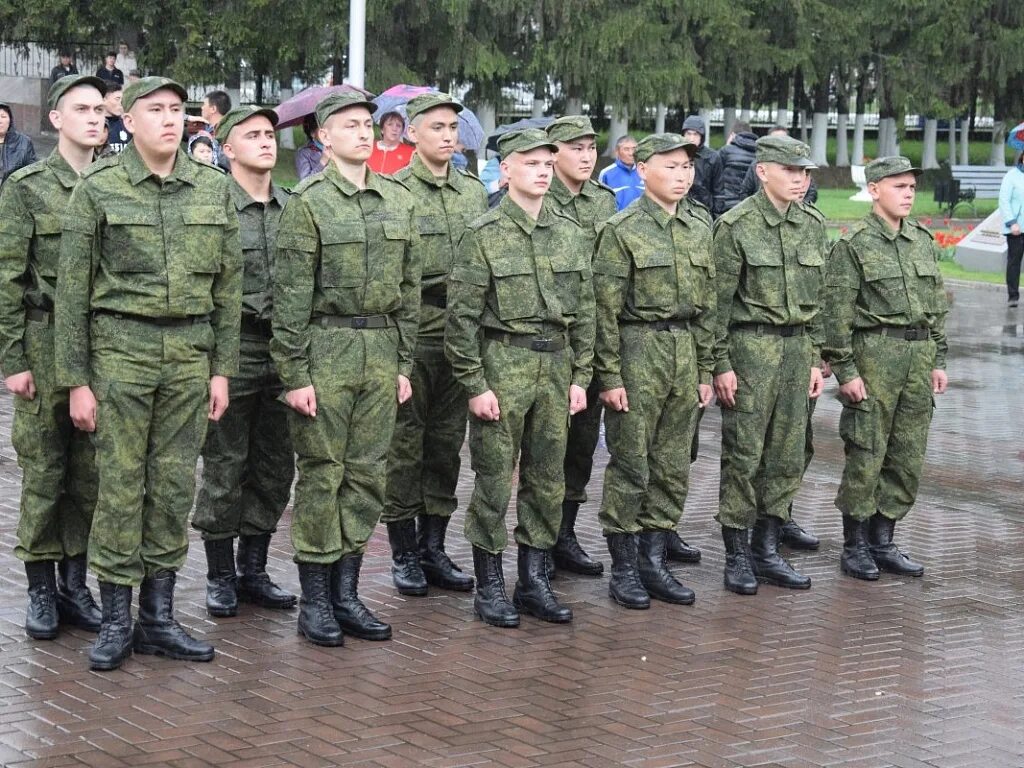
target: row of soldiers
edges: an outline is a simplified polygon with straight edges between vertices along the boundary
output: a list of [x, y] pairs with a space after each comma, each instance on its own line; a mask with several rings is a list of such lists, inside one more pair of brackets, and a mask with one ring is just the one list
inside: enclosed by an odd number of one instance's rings
[[[204, 473], [192, 520], [207, 550], [207, 609], [213, 616], [234, 616], [241, 601], [286, 610], [297, 602], [265, 572], [269, 547], [298, 469], [291, 531], [301, 590], [298, 631], [314, 644], [338, 647], [346, 635], [382, 641], [392, 632], [358, 597], [364, 549], [379, 519], [387, 524], [397, 590], [423, 596], [430, 587], [475, 592], [474, 611], [489, 625], [517, 626], [521, 611], [553, 623], [573, 619], [549, 586], [552, 568], [597, 575], [603, 569], [581, 549], [572, 529], [589, 480], [603, 412], [610, 455], [599, 516], [612, 561], [609, 595], [628, 609], [695, 600], [667, 567], [668, 554], [698, 559], [674, 534], [686, 500], [689, 462], [699, 416], [715, 395], [723, 409], [720, 521], [727, 552], [725, 587], [753, 595], [760, 581], [800, 589], [811, 585], [778, 554], [781, 531], [803, 471], [809, 407], [822, 390], [821, 358], [830, 362], [840, 382], [847, 461], [837, 500], [844, 522], [843, 572], [877, 580], [879, 569], [912, 575], [924, 572], [893, 544], [894, 525], [914, 503], [934, 394], [945, 390], [945, 300], [931, 236], [908, 218], [918, 172], [903, 157], [877, 160], [866, 171], [875, 208], [828, 253], [822, 215], [801, 201], [811, 163], [807, 146], [786, 136], [760, 139], [756, 155], [763, 190], [712, 225], [707, 210], [689, 198], [696, 145], [676, 134], [649, 135], [636, 149], [646, 196], [617, 214], [612, 193], [592, 181], [597, 137], [586, 117], [561, 117], [547, 129], [510, 132], [499, 143], [509, 194], [490, 212], [482, 184], [452, 167], [461, 105], [445, 93], [423, 94], [407, 104], [415, 160], [392, 179], [369, 172], [374, 105], [355, 92], [328, 96], [315, 111], [333, 162], [290, 194], [273, 183], [276, 114], [257, 107], [236, 108], [216, 128], [232, 174], [193, 162], [179, 148], [186, 91], [169, 78], [145, 77], [124, 91], [125, 121], [135, 138], [123, 154], [89, 165], [102, 118], [102, 83], [71, 75], [54, 83], [48, 96], [59, 145], [50, 158], [13, 175], [0, 198], [0, 364], [16, 407], [12, 438], [24, 475], [16, 555], [25, 562], [30, 596], [25, 630], [35, 639], [55, 638], [61, 621], [100, 633], [89, 654], [93, 669], [117, 669], [133, 651], [198, 661], [212, 660], [214, 647], [188, 633], [173, 617], [174, 579], [186, 556], [198, 457]], [[464, 574], [445, 551], [468, 412], [474, 485], [465, 520], [476, 579]], [[510, 600], [504, 585], [505, 520], [517, 465], [518, 582]], [[86, 585], [86, 562], [99, 580], [100, 607]], [[138, 620], [132, 621], [132, 589], [139, 589]]]

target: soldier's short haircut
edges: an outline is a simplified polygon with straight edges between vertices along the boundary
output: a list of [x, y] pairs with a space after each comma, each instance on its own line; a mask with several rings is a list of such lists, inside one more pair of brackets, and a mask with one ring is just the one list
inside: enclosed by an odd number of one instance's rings
[[622, 144], [628, 141], [636, 142], [637, 140], [632, 136], [627, 134], [618, 138], [615, 143], [615, 149], [619, 148]]
[[205, 97], [209, 104], [216, 109], [219, 114], [224, 115], [231, 110], [232, 104], [230, 97], [225, 91], [219, 90], [208, 92]]
[[119, 92], [123, 90], [122, 84], [115, 81], [107, 81], [105, 85], [104, 95], [108, 95], [112, 93]]
[[747, 133], [751, 132], [751, 127], [749, 123], [745, 121], [737, 120], [733, 123], [731, 131], [736, 134], [743, 132]]
[[776, 125], [768, 130], [768, 135], [789, 135], [789, 129], [785, 126], [780, 125]]

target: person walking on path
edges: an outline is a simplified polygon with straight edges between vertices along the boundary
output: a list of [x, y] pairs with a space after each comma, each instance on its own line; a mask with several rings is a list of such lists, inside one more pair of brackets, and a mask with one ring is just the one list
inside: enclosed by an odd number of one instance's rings
[[1007, 286], [1009, 308], [1017, 308], [1020, 298], [1020, 278], [1022, 258], [1024, 258], [1024, 186], [1024, 151], [1018, 155], [1015, 165], [1005, 174], [1001, 184], [999, 196], [999, 211], [1003, 221], [1002, 228], [1007, 244], [1006, 282]]

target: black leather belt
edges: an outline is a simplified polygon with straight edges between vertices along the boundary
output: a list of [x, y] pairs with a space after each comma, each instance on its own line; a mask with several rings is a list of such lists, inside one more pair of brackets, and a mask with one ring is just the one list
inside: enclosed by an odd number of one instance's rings
[[268, 337], [272, 336], [272, 324], [270, 320], [260, 319], [243, 314], [241, 322], [241, 332], [244, 334], [262, 337]]
[[443, 309], [447, 308], [447, 296], [422, 294], [421, 299], [421, 303]]
[[96, 309], [93, 314], [110, 316], [119, 319], [128, 320], [163, 327], [184, 327], [209, 321], [209, 315], [190, 316], [181, 318], [153, 317], [130, 313], [120, 312], [104, 309]]
[[379, 329], [394, 326], [394, 320], [388, 315], [349, 316], [324, 315], [312, 318], [312, 323], [325, 327], [337, 327], [357, 329]]
[[567, 345], [567, 341], [564, 335], [553, 337], [540, 337], [521, 334], [513, 334], [490, 329], [484, 329], [484, 337], [508, 345], [528, 349], [539, 352], [555, 352], [565, 349]]
[[631, 325], [644, 326], [656, 331], [690, 330], [690, 320], [684, 320], [670, 319], [668, 320], [642, 321], [638, 320], [620, 321], [621, 325]]
[[730, 331], [740, 330], [753, 332], [759, 335], [773, 335], [781, 337], [789, 337], [800, 336], [805, 333], [805, 325], [776, 325], [764, 323], [740, 323], [730, 326]]
[[52, 312], [45, 311], [34, 307], [28, 307], [25, 314], [27, 320], [35, 322], [45, 323], [51, 325], [54, 323], [54, 317]]
[[929, 328], [902, 326], [895, 327], [891, 326], [876, 326], [871, 328], [858, 329], [865, 333], [884, 335], [894, 338], [910, 341], [926, 341], [930, 339], [931, 333]]

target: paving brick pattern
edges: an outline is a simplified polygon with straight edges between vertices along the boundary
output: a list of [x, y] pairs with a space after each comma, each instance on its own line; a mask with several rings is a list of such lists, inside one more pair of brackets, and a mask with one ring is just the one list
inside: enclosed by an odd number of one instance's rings
[[[243, 607], [236, 618], [212, 621], [203, 610], [205, 564], [196, 538], [178, 584], [178, 618], [218, 648], [213, 663], [195, 664], [135, 656], [118, 672], [99, 674], [86, 668], [91, 635], [70, 629], [53, 642], [32, 642], [23, 635], [24, 572], [14, 555], [20, 473], [9, 445], [10, 400], [0, 404], [0, 765], [27, 766], [431, 766], [636, 766], [914, 768], [1024, 766], [1024, 536], [1021, 512], [1024, 311], [1009, 312], [997, 288], [953, 286], [951, 393], [940, 398], [918, 506], [896, 535], [928, 569], [925, 579], [884, 578], [870, 585], [840, 576], [841, 523], [832, 505], [842, 461], [833, 383], [815, 415], [819, 450], [797, 500], [798, 518], [824, 538], [821, 551], [792, 558], [815, 582], [809, 593], [763, 587], [755, 598], [728, 594], [721, 585], [723, 550], [713, 519], [718, 477], [717, 413], [708, 413], [683, 534], [704, 550], [704, 564], [678, 570], [699, 595], [692, 608], [656, 604], [647, 612], [621, 610], [607, 599], [605, 578], [559, 577], [555, 587], [577, 617], [570, 626], [546, 625], [526, 617], [518, 631], [489, 628], [472, 618], [472, 596], [434, 591], [426, 598], [401, 598], [390, 585], [388, 548], [382, 529], [370, 543], [361, 592], [373, 609], [394, 624], [394, 641], [376, 644], [352, 639], [341, 649], [315, 648], [296, 636], [295, 613]], [[276, 581], [297, 590], [286, 517], [272, 549], [271, 572]], [[580, 516], [580, 538], [590, 551], [608, 561], [595, 517], [600, 485]], [[459, 513], [449, 547], [458, 561], [471, 566]], [[459, 495], [465, 501], [470, 483], [467, 460]], [[505, 573], [514, 581], [514, 560], [508, 553]]]

